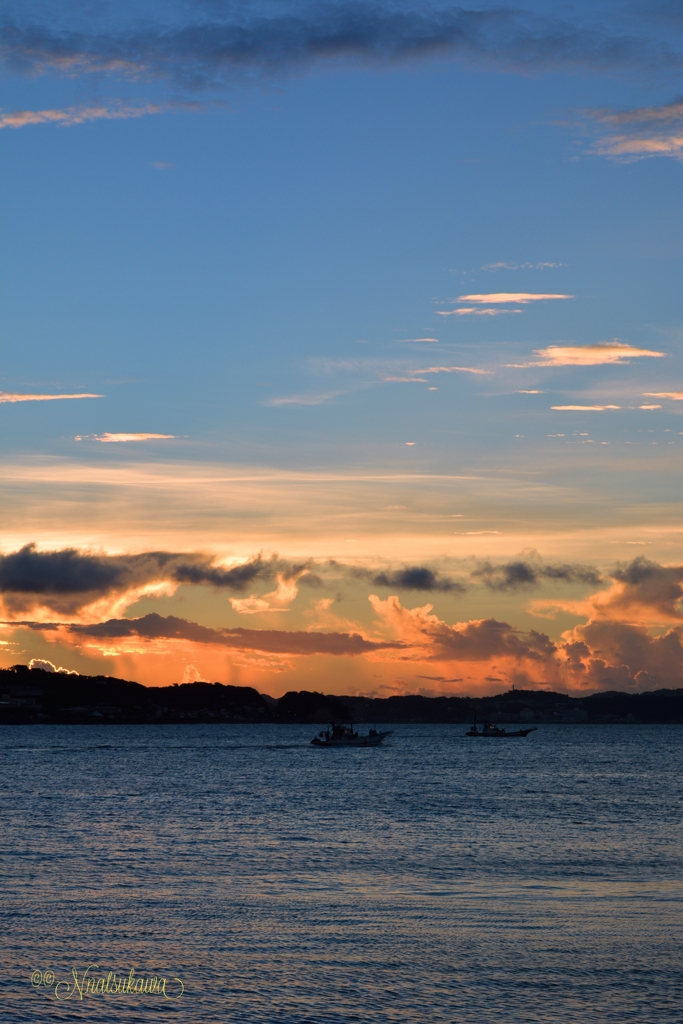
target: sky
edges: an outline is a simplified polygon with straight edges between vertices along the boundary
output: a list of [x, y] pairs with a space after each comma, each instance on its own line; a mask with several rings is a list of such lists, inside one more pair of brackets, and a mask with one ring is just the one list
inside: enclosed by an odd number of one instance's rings
[[683, 92], [683, 15], [675, 3], [453, 3], [178, 0], [9, 2], [2, 15], [2, 205], [0, 665], [37, 663], [73, 672], [116, 675], [154, 686], [200, 679], [253, 687], [272, 696], [299, 689], [381, 696], [497, 693], [515, 686], [579, 694], [612, 689], [638, 691], [683, 685], [683, 565], [680, 470], [683, 447]]

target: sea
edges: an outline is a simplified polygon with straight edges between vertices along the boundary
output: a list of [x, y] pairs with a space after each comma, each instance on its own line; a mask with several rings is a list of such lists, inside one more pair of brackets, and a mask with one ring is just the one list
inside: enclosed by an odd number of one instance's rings
[[683, 1020], [683, 725], [542, 725], [526, 739], [470, 739], [465, 726], [399, 725], [380, 748], [318, 749], [309, 744], [319, 725], [179, 725], [0, 726], [0, 1014], [6, 1024], [73, 1021], [220, 1024], [391, 1024], [401, 1022], [572, 1024], [680, 1024]]

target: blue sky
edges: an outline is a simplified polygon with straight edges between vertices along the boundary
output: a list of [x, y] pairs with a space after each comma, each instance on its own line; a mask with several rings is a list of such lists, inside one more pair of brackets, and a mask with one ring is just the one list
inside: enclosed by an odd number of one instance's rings
[[[571, 578], [572, 596], [541, 616], [532, 584], [479, 590], [475, 574], [464, 606], [453, 591], [378, 589], [380, 601], [395, 595], [403, 609], [434, 599], [438, 622], [503, 621], [515, 629], [543, 628], [556, 644], [578, 643], [563, 633], [617, 616], [611, 594], [631, 585], [612, 575], [638, 555], [665, 572], [681, 562], [677, 479], [682, 443], [681, 309], [683, 105], [679, 100], [682, 25], [675, 6], [538, 5], [501, 17], [494, 6], [414, 8], [409, 4], [264, 5], [209, 3], [64, 6], [8, 5], [0, 139], [3, 147], [3, 358], [0, 387], [5, 396], [91, 394], [103, 397], [0, 402], [5, 471], [5, 557], [32, 543], [40, 553], [74, 548], [86, 557], [158, 550], [199, 552], [223, 566], [274, 553], [292, 560], [279, 591], [275, 572], [257, 579], [249, 610], [206, 581], [193, 586], [155, 576], [113, 598], [107, 587], [68, 612], [80, 623], [159, 612], [215, 625], [346, 632], [374, 636], [413, 628], [374, 614], [366, 578], [346, 579], [343, 602], [333, 575], [313, 594], [284, 585], [307, 560], [347, 559], [396, 581], [401, 566], [507, 565], [529, 558], [595, 565], [601, 581]], [[60, 665], [131, 672], [158, 683], [183, 660], [201, 675], [229, 671], [210, 645], [175, 652], [93, 653], [63, 638]], [[294, 686], [304, 669], [309, 683], [331, 671], [305, 658], [273, 666], [255, 647], [240, 670], [262, 690]], [[66, 622], [55, 591], [37, 582], [9, 585], [7, 616]], [[655, 614], [629, 603], [628, 625], [653, 639], [678, 629], [678, 606]], [[54, 643], [48, 633], [18, 628], [8, 635], [7, 664]], [[508, 651], [507, 682], [520, 670], [533, 685], [549, 685], [557, 666], [521, 670]], [[418, 674], [394, 680], [395, 663], [385, 663], [380, 685], [419, 689]], [[355, 659], [345, 678], [366, 691], [371, 686]], [[354, 608], [323, 620], [315, 600]], [[677, 656], [658, 681], [674, 682], [682, 669]], [[478, 668], [463, 686], [485, 685]], [[610, 680], [611, 662], [590, 684]]]

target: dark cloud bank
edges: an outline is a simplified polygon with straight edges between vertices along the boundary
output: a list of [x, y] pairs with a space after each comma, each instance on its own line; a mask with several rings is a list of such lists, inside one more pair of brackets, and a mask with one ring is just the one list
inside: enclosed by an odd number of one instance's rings
[[220, 85], [236, 78], [277, 74], [344, 57], [373, 63], [439, 56], [524, 72], [550, 68], [643, 71], [681, 68], [681, 57], [669, 39], [658, 44], [652, 37], [664, 25], [636, 14], [632, 30], [620, 29], [616, 17], [602, 23], [580, 20], [566, 7], [560, 17], [547, 10], [542, 14], [511, 6], [471, 8], [450, 3], [432, 4], [377, 2], [295, 3], [256, 6], [198, 2], [157, 8], [158, 23], [118, 24], [114, 5], [103, 4], [93, 10], [91, 23], [77, 31], [59, 22], [59, 8], [54, 11], [52, 21], [32, 16], [31, 6], [8, 8], [2, 23], [2, 56], [9, 71], [34, 74], [56, 71], [71, 75], [88, 72], [104, 72], [123, 77], [168, 78], [189, 89]]
[[331, 632], [236, 628], [213, 629], [175, 616], [160, 616], [154, 612], [136, 619], [112, 619], [92, 625], [19, 621], [15, 625], [37, 631], [49, 633], [59, 630], [74, 638], [117, 639], [136, 637], [147, 640], [160, 639], [189, 641], [193, 643], [223, 646], [229, 648], [275, 654], [308, 655], [322, 654], [333, 655], [356, 655], [389, 649], [402, 650], [406, 645], [398, 641], [368, 641], [358, 634]]
[[[279, 573], [286, 579], [297, 578], [301, 585], [316, 588], [324, 587], [325, 580], [366, 582], [374, 587], [406, 592], [459, 595], [468, 591], [467, 581], [442, 574], [436, 567], [417, 565], [377, 570], [331, 561], [291, 561], [258, 555], [241, 564], [226, 568], [214, 565], [212, 557], [199, 554], [163, 552], [115, 555], [94, 554], [73, 549], [39, 551], [31, 543], [15, 552], [0, 556], [0, 592], [9, 610], [19, 614], [42, 604], [64, 614], [72, 614], [101, 597], [113, 596], [148, 585], [166, 581], [180, 585], [207, 585], [241, 594], [261, 581], [272, 582]], [[540, 585], [545, 582], [597, 584], [602, 577], [593, 567], [566, 565], [545, 565], [538, 560], [517, 560], [500, 566], [485, 561], [470, 573], [470, 584], [484, 584], [492, 590], [509, 590]]]
[[559, 565], [546, 565], [532, 561], [516, 560], [506, 564], [494, 565], [487, 561], [471, 573], [472, 579], [480, 581], [490, 589], [496, 591], [514, 590], [536, 586], [545, 581], [569, 583], [581, 583], [596, 586], [602, 582], [602, 576], [594, 567], [567, 564]]
[[147, 585], [167, 581], [179, 584], [204, 584], [241, 594], [259, 579], [273, 580], [279, 571], [287, 577], [297, 576], [306, 566], [280, 560], [275, 556], [266, 559], [259, 555], [244, 563], [229, 568], [215, 567], [212, 558], [196, 554], [153, 552], [112, 556], [65, 549], [54, 551], [38, 551], [33, 543], [17, 551], [0, 557], [0, 591], [9, 609], [19, 611], [43, 604], [65, 613], [71, 613], [101, 597], [119, 594]]

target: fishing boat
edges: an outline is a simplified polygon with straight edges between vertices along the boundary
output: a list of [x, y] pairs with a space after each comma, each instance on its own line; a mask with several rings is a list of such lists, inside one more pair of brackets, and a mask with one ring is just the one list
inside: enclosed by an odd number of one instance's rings
[[471, 728], [465, 735], [471, 737], [511, 738], [516, 737], [526, 737], [531, 731], [536, 731], [536, 727], [508, 732], [508, 731], [485, 721], [480, 731], [475, 720]]
[[371, 728], [368, 734], [363, 736], [354, 731], [353, 726], [335, 723], [330, 725], [326, 730], [322, 730], [319, 734], [311, 740], [311, 745], [322, 747], [375, 747], [380, 745], [387, 736], [391, 735], [392, 731], [381, 732]]

